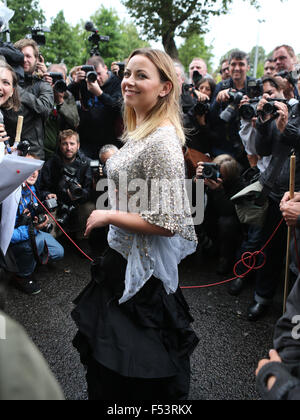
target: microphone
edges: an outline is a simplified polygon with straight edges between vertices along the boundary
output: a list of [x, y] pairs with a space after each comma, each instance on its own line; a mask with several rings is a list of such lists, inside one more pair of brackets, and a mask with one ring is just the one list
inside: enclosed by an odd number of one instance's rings
[[90, 21], [86, 23], [85, 26], [85, 30], [89, 31], [90, 32], [98, 32], [96, 28], [94, 27], [94, 23]]
[[[12, 154], [12, 150], [11, 150], [9, 141], [7, 140], [5, 141], [4, 142], [4, 146], [5, 144], [8, 153], [11, 154]], [[0, 110], [0, 124], [4, 124], [4, 118], [2, 113]]]

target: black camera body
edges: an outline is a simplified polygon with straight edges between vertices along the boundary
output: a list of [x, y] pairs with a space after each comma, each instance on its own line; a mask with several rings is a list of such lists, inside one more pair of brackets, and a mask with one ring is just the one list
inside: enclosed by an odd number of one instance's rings
[[278, 77], [281, 77], [287, 80], [291, 85], [296, 86], [299, 80], [300, 76], [300, 68], [290, 72], [286, 71], [282, 71], [277, 74]]
[[85, 65], [81, 67], [81, 70], [85, 72], [86, 74], [87, 81], [91, 83], [95, 83], [97, 80], [98, 76], [96, 70], [94, 66], [86, 65]]
[[23, 140], [18, 144], [17, 149], [18, 151], [18, 155], [22, 157], [26, 157], [29, 152], [31, 148], [30, 144], [27, 140]]
[[76, 201], [80, 200], [83, 196], [83, 191], [78, 180], [76, 176], [76, 169], [71, 167], [66, 167], [66, 165], [63, 169], [62, 173], [63, 177], [61, 184], [61, 190], [64, 195], [68, 195], [68, 190], [69, 190], [71, 194], [75, 201]]
[[258, 116], [257, 109], [260, 99], [261, 98], [257, 98], [255, 99], [250, 99], [249, 103], [245, 104], [240, 107], [240, 117], [247, 121], [251, 121], [254, 118]]
[[201, 81], [202, 81], [203, 77], [199, 72], [200, 71], [195, 70], [193, 73], [192, 77], [193, 85], [196, 89], [198, 89]]
[[210, 102], [211, 101], [207, 100], [203, 102], [198, 102], [194, 108], [194, 114], [197, 116], [201, 116], [206, 115], [209, 113], [210, 109]]
[[247, 96], [251, 99], [256, 99], [262, 97], [264, 93], [262, 79], [249, 79], [247, 83]]
[[76, 207], [73, 205], [61, 204], [63, 205], [59, 206], [57, 221], [61, 226], [66, 226], [68, 223], [69, 219], [73, 213], [75, 210], [76, 212]]
[[65, 93], [67, 90], [67, 85], [64, 79], [64, 77], [62, 73], [50, 72], [49, 75], [52, 78], [54, 86], [54, 90], [59, 93]]
[[285, 104], [288, 105], [288, 101], [285, 99], [271, 98], [273, 99], [268, 99], [268, 103], [265, 104], [262, 111], [262, 114], [266, 116], [271, 116], [276, 119], [278, 116], [278, 110], [276, 106], [275, 107], [275, 102], [280, 102]]
[[220, 119], [227, 123], [231, 122], [234, 118], [235, 119], [238, 114], [239, 106], [244, 96], [245, 95], [241, 92], [234, 92], [230, 89], [229, 94], [230, 98], [228, 107], [220, 114]]
[[201, 179], [207, 179], [212, 180], [216, 182], [221, 176], [220, 169], [220, 165], [219, 165], [212, 163], [204, 163], [202, 164], [203, 168], [203, 171]]

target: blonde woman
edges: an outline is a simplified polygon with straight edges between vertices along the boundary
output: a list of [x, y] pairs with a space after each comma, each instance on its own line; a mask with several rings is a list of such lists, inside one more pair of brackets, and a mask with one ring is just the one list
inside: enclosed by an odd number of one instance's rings
[[[179, 110], [179, 88], [173, 63], [167, 54], [150, 48], [133, 51], [128, 61], [122, 86], [124, 100], [125, 146], [107, 162], [108, 175], [111, 182], [111, 201], [115, 203], [115, 210], [93, 212], [88, 221], [86, 234], [99, 227], [110, 225], [108, 238], [109, 248], [93, 271], [93, 281], [76, 301], [77, 306], [72, 315], [79, 328], [74, 344], [87, 368], [87, 379], [90, 399], [127, 400], [188, 399], [190, 376], [189, 358], [199, 341], [190, 327], [192, 321], [187, 304], [179, 288], [178, 265], [182, 259], [196, 250], [197, 241], [188, 205], [180, 205], [185, 201], [184, 178], [184, 164], [182, 150], [184, 139]], [[140, 187], [134, 190], [132, 186], [135, 182]], [[138, 190], [144, 191], [136, 200]], [[127, 190], [122, 192], [125, 183]]]

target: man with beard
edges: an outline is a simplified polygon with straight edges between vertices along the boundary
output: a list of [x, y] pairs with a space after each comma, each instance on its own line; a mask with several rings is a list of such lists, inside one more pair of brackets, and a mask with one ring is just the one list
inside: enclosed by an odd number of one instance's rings
[[90, 166], [90, 161], [80, 149], [80, 143], [78, 133], [72, 130], [66, 130], [60, 133], [59, 140], [59, 151], [49, 160], [45, 164], [41, 172], [41, 177], [40, 188], [43, 198], [47, 200], [56, 200], [58, 203], [57, 217], [60, 224], [70, 233], [74, 234], [84, 230], [87, 218], [95, 206], [90, 204], [93, 181], [92, 183], [92, 172]]

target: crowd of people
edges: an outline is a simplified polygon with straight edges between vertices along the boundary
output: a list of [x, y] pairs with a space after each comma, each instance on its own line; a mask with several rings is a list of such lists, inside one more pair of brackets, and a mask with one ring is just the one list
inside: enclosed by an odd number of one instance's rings
[[[149, 49], [137, 50], [127, 59], [124, 73], [115, 62], [109, 70], [100, 56], [93, 56], [83, 65], [68, 70], [64, 63], [52, 63], [47, 68], [35, 40], [23, 39], [13, 46], [21, 55], [22, 69], [9, 65], [4, 57], [0, 64], [0, 109], [5, 121], [0, 126], [0, 144], [6, 154], [14, 145], [18, 116], [24, 117], [21, 146], [18, 153], [27, 158], [46, 161], [41, 171], [33, 173], [23, 186], [8, 254], [1, 254], [0, 265], [12, 274], [12, 284], [23, 293], [36, 295], [42, 292], [34, 274], [38, 264], [54, 263], [64, 258], [64, 249], [60, 240], [62, 234], [47, 213], [52, 213], [59, 226], [89, 254], [105, 251], [93, 274], [92, 282], [78, 298], [72, 316], [78, 327], [74, 343], [87, 370], [89, 397], [95, 399], [184, 399], [188, 397], [190, 376], [189, 359], [199, 340], [191, 328], [192, 318], [179, 286], [177, 265], [192, 254], [198, 271], [206, 257], [219, 259], [215, 272], [221, 276], [231, 275], [236, 262], [246, 253], [258, 251], [266, 243], [283, 218], [276, 235], [265, 250], [265, 260], [256, 262], [262, 269], [250, 271], [239, 265], [235, 267], [237, 275], [228, 290], [231, 295], [240, 295], [247, 281], [254, 281], [254, 296], [247, 314], [249, 321], [257, 321], [269, 310], [282, 276], [286, 251], [287, 227], [293, 227], [296, 234], [300, 224], [300, 195], [290, 196], [290, 156], [296, 155], [295, 191], [300, 191], [300, 120], [298, 59], [292, 47], [280, 45], [266, 61], [262, 79], [249, 78], [250, 63], [247, 53], [236, 49], [220, 66], [221, 83], [209, 75], [204, 59], [193, 58], [188, 75], [180, 62], [171, 60], [165, 53]], [[293, 242], [291, 272], [295, 281], [287, 312], [276, 327], [275, 351], [270, 354], [270, 360], [261, 362], [257, 373], [259, 389], [263, 397], [276, 399], [299, 398], [299, 341], [291, 337], [294, 316], [299, 314], [299, 260], [297, 233]], [[158, 211], [152, 211], [153, 195], [151, 180], [168, 181], [187, 178], [205, 184], [205, 212], [203, 224], [194, 226], [192, 215], [176, 209], [176, 191], [159, 192]], [[108, 202], [104, 208], [98, 208], [98, 181], [108, 178], [114, 182], [114, 191], [120, 194], [120, 174], [125, 172], [129, 181], [144, 179], [150, 192], [149, 202], [136, 214], [126, 212]], [[167, 213], [163, 205], [167, 199], [171, 211]], [[129, 190], [127, 200], [135, 195]]]

